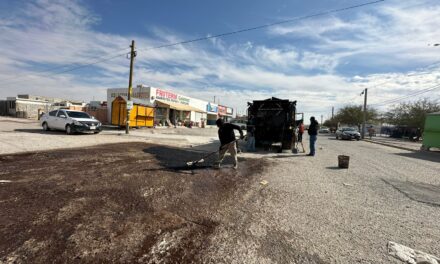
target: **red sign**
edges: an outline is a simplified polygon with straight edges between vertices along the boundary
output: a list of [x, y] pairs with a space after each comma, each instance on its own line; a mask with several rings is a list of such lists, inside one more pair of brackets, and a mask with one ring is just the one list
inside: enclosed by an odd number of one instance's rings
[[227, 107], [219, 105], [218, 108], [218, 114], [221, 115], [226, 115], [227, 113]]
[[177, 100], [178, 97], [177, 94], [175, 94], [171, 92], [166, 91], [158, 89], [156, 91], [156, 98], [160, 99], [171, 100]]

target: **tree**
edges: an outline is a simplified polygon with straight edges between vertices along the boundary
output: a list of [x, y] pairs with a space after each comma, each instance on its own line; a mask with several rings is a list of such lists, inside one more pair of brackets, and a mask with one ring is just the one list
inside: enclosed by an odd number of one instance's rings
[[[357, 126], [360, 132], [363, 121], [363, 110], [362, 106], [358, 105], [360, 106], [346, 106], [338, 110], [337, 114], [334, 118], [336, 121], [346, 125], [353, 126]], [[375, 121], [378, 117], [379, 116], [377, 110], [373, 108], [367, 108], [367, 112], [366, 121], [368, 122]]]
[[413, 102], [404, 102], [394, 107], [389, 111], [385, 113], [385, 120], [389, 123], [395, 125], [401, 126], [405, 126], [424, 129], [426, 114], [440, 111], [440, 105], [438, 100], [431, 100], [426, 98]]
[[328, 120], [324, 121], [323, 126], [325, 126], [331, 128], [336, 128], [337, 126], [338, 121], [333, 117], [334, 118], [326, 119]]

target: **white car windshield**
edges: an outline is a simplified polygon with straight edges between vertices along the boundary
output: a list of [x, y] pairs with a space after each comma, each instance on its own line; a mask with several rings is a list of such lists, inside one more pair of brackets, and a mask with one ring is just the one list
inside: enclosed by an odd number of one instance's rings
[[343, 128], [342, 131], [357, 131], [353, 128]]
[[90, 117], [87, 113], [83, 112], [82, 112], [66, 111], [67, 115], [72, 118], [90, 118]]

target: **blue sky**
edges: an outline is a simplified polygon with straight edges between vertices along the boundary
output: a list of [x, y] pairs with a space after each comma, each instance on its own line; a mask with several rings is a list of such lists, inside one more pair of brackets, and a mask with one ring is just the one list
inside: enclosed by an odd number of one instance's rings
[[[247, 101], [275, 96], [297, 100], [300, 110], [312, 115], [329, 115], [332, 106], [341, 107], [347, 104], [362, 103], [362, 98], [358, 94], [366, 87], [371, 87], [369, 102], [373, 104], [438, 84], [440, 76], [439, 65], [425, 67], [440, 60], [440, 47], [427, 46], [440, 41], [440, 3], [435, 0], [389, 0], [376, 4], [329, 15], [316, 17], [227, 37], [156, 50], [146, 51], [149, 47], [227, 32], [368, 2], [367, 0], [289, 1], [283, 0], [261, 1], [176, 1], [54, 0], [13, 1], [0, 0], [0, 97], [13, 96], [19, 93], [27, 93], [87, 100], [105, 98], [105, 88], [127, 86], [129, 61], [124, 56], [76, 71], [63, 74], [38, 73], [44, 69], [93, 61], [96, 57], [117, 55], [124, 52], [132, 39], [136, 40], [138, 55], [135, 64], [134, 82], [177, 91], [202, 99], [220, 98], [220, 102], [243, 111]], [[423, 96], [440, 98], [439, 89]], [[9, 80], [17, 76], [18, 80]]]

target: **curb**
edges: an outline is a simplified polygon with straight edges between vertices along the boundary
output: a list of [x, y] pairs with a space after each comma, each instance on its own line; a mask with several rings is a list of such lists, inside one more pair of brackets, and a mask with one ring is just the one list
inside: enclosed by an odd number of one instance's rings
[[418, 152], [420, 150], [417, 150], [410, 148], [399, 146], [391, 144], [379, 142], [371, 140], [365, 139], [362, 141], [369, 142], [375, 144], [391, 147], [403, 150], [414, 152]]

